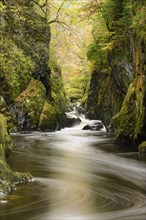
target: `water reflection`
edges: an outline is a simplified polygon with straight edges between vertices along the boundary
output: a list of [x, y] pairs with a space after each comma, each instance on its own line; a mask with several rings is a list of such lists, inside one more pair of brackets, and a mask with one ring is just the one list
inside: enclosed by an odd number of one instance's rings
[[112, 140], [104, 131], [98, 132], [83, 131], [78, 128], [67, 129], [53, 133], [38, 133], [27, 135], [13, 136], [16, 146], [14, 151], [9, 160], [10, 165], [15, 170], [31, 172], [36, 179], [34, 183], [21, 187], [14, 193], [8, 196], [8, 203], [4, 205], [0, 205], [0, 214], [1, 220], [27, 220], [60, 220], [71, 219], [84, 220], [88, 219], [95, 220], [145, 220], [146, 211], [145, 208], [145, 163], [141, 161], [135, 160], [130, 155], [126, 158], [124, 153], [119, 150], [112, 145]]

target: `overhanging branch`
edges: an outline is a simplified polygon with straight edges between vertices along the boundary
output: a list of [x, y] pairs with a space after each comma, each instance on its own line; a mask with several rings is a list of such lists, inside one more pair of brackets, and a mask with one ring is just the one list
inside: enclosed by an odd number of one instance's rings
[[43, 4], [42, 5], [37, 2], [38, 1], [32, 0], [31, 0], [33, 3], [39, 6], [43, 13], [45, 13], [44, 7], [46, 6], [47, 8], [46, 2]]

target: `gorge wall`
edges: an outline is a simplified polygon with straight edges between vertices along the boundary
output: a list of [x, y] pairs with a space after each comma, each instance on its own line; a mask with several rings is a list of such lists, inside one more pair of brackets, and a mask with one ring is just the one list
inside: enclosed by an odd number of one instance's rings
[[[9, 131], [38, 130], [55, 130], [64, 127], [65, 113], [64, 115], [65, 107], [65, 93], [60, 69], [58, 66], [57, 61], [49, 62], [51, 58], [49, 47], [51, 34], [48, 22], [45, 14], [40, 14], [40, 7], [32, 1], [3, 1], [2, 8], [2, 26], [1, 28], [2, 36], [0, 44], [1, 48], [1, 57], [0, 91], [0, 113], [4, 115], [8, 124]], [[45, 7], [44, 10], [48, 10]]]
[[[115, 1], [113, 0], [111, 5], [108, 1], [101, 8], [105, 12], [102, 16], [97, 13], [97, 19], [93, 29], [94, 40], [88, 49], [88, 58], [91, 64], [91, 69], [92, 73], [88, 95], [86, 112], [87, 110], [87, 117], [91, 119], [93, 118], [100, 119], [104, 122], [106, 126], [111, 125], [112, 129], [114, 129], [116, 134], [116, 143], [124, 145], [127, 144], [137, 148], [138, 145], [146, 139], [146, 112], [145, 108], [146, 102], [145, 94], [146, 82], [146, 32], [145, 28], [146, 18], [144, 11], [146, 10], [146, 4], [144, 0], [139, 3], [135, 1]], [[102, 25], [102, 33], [100, 32], [98, 27]], [[104, 15], [108, 12], [108, 16]]]
[[47, 14], [48, 12], [47, 5], [41, 10], [42, 8], [38, 1], [32, 1], [22, 0], [18, 1], [15, 0], [11, 1], [0, 1], [1, 21], [0, 58], [1, 62], [0, 69], [0, 196], [6, 194], [15, 188], [17, 184], [27, 182], [32, 178], [30, 174], [25, 173], [23, 174], [12, 171], [7, 163], [7, 158], [13, 147], [9, 132], [18, 132], [38, 130], [41, 131], [54, 131], [63, 128], [65, 125], [65, 112], [66, 104], [64, 87], [62, 79], [61, 70], [56, 60], [53, 60], [49, 49], [51, 34]]

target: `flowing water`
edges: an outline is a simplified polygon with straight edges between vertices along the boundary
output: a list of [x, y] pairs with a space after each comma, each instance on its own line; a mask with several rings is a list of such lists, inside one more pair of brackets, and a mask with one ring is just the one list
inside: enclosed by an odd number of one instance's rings
[[79, 127], [74, 127], [51, 133], [37, 133], [16, 135], [12, 135], [15, 144], [15, 148], [9, 159], [9, 163], [13, 170], [20, 171], [28, 171], [34, 176], [35, 180], [31, 183], [27, 185], [19, 186], [16, 191], [10, 194], [6, 199], [5, 204], [0, 204], [0, 219], [3, 220], [87, 220], [146, 220], [146, 210], [145, 183], [146, 177], [145, 162], [139, 159], [138, 153], [124, 152], [112, 144], [113, 139], [104, 131], [84, 131]]

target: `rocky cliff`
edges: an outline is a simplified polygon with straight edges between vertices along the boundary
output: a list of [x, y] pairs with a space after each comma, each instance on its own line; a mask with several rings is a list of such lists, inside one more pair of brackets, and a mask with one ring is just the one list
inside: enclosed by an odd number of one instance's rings
[[1, 25], [0, 30], [1, 34], [0, 45], [0, 58], [1, 62], [0, 69], [0, 196], [2, 196], [15, 188], [16, 185], [22, 182], [26, 182], [31, 179], [31, 175], [26, 173], [22, 174], [16, 172], [12, 172], [6, 160], [13, 147], [9, 132], [28, 131], [32, 131], [36, 130], [43, 131], [52, 131], [63, 128], [65, 124], [65, 112], [66, 104], [64, 87], [60, 68], [59, 68], [56, 60], [50, 61], [52, 58], [49, 47], [50, 43], [51, 34], [47, 16], [47, 5], [43, 11], [41, 11], [41, 6], [38, 1], [29, 1], [23, 0], [17, 1], [0, 1]]
[[[137, 147], [140, 143], [146, 139], [146, 114], [145, 110], [146, 100], [145, 96], [146, 80], [146, 67], [145, 69], [146, 61], [146, 33], [145, 26], [146, 18], [144, 12], [146, 8], [145, 2], [143, 0], [140, 4], [134, 1], [112, 1], [112, 4], [105, 3], [102, 9], [109, 13], [107, 17], [104, 17], [103, 33], [99, 32], [95, 24], [94, 26], [93, 33], [95, 33], [93, 43], [89, 46], [88, 53], [88, 58], [91, 64], [91, 69], [92, 73], [88, 95], [87, 106], [86, 110], [88, 119], [89, 118], [101, 119], [107, 127], [110, 123], [116, 134], [116, 143], [125, 145], [126, 144]], [[103, 38], [102, 34], [106, 33], [105, 30], [109, 31]], [[99, 25], [103, 23], [101, 19], [100, 23]]]
[[1, 8], [2, 16], [2, 25], [1, 29], [2, 37], [0, 43], [1, 50], [0, 51], [1, 66], [0, 81], [0, 113], [4, 115], [8, 124], [9, 131], [38, 130], [43, 130], [52, 131], [64, 127], [65, 121], [65, 96], [64, 87], [61, 74], [61, 70], [58, 68], [57, 61], [54, 61], [52, 67], [49, 61], [52, 57], [49, 47], [51, 35], [49, 24], [45, 14], [40, 13], [40, 5], [32, 1], [24, 1], [22, 0], [18, 2], [16, 1], [11, 2], [7, 1], [3, 1]]

